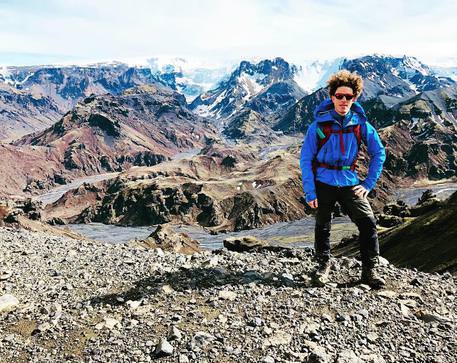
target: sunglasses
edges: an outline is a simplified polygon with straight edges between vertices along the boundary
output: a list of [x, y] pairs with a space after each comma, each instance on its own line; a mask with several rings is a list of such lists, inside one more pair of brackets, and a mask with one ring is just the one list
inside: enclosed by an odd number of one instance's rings
[[348, 94], [336, 93], [334, 96], [337, 98], [335, 99], [342, 100], [344, 98], [346, 98], [347, 101], [350, 101], [354, 99], [355, 97], [356, 96], [352, 94]]

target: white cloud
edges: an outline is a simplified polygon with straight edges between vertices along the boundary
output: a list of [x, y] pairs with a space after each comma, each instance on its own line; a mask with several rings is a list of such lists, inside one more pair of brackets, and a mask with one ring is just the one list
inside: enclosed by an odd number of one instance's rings
[[230, 1], [216, 0], [157, 1], [136, 0], [124, 1], [102, 0], [49, 0], [38, 2], [16, 1], [0, 1], [0, 64], [3, 54], [34, 53], [60, 55], [66, 57], [100, 60], [155, 56], [159, 55], [186, 56], [220, 59], [282, 56], [293, 60], [357, 55], [371, 53], [410, 54], [425, 59], [433, 57], [457, 56], [457, 1], [437, 1], [432, 6], [429, 2], [408, 0], [360, 1], [340, 0], [308, 1], [290, 0], [234, 0]]

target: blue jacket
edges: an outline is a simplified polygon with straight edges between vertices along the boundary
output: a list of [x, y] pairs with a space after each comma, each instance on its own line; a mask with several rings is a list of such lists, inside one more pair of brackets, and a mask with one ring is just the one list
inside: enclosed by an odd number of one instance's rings
[[[352, 186], [360, 184], [369, 191], [373, 189], [381, 173], [385, 157], [385, 150], [375, 129], [367, 120], [365, 112], [358, 102], [354, 102], [349, 113], [343, 117], [338, 115], [335, 111], [331, 99], [326, 99], [314, 111], [315, 120], [308, 128], [301, 151], [300, 164], [302, 175], [303, 188], [306, 195], [306, 202], [316, 199], [315, 180], [334, 186]], [[334, 121], [333, 129], [337, 130], [348, 126], [360, 124], [362, 139], [366, 145], [370, 158], [368, 174], [364, 181], [360, 182], [356, 172], [351, 170], [335, 170], [322, 167], [318, 167], [315, 176], [312, 169], [312, 163], [315, 158], [320, 162], [331, 165], [346, 166], [351, 165], [356, 157], [358, 151], [357, 138], [353, 132], [343, 133], [343, 138], [345, 154], [342, 153], [339, 134], [332, 134], [317, 154], [318, 138], [316, 129], [322, 122]]]

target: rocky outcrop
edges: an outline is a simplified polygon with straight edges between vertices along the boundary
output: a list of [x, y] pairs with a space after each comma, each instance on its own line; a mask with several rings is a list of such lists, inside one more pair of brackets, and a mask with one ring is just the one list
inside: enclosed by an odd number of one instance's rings
[[[190, 160], [184, 160], [162, 164], [149, 169], [143, 169], [143, 175], [122, 177], [107, 183], [103, 199], [83, 211], [75, 220], [81, 223], [92, 221], [114, 224], [133, 225], [142, 225], [161, 224], [169, 222], [196, 224], [209, 228], [214, 231], [235, 231], [254, 228], [278, 222], [299, 219], [305, 215], [302, 197], [302, 189], [298, 167], [298, 162], [294, 156], [284, 153], [270, 160], [259, 162], [247, 162], [248, 156], [237, 155], [237, 151], [233, 151], [228, 155], [222, 154], [218, 149], [208, 148], [205, 155], [200, 155]], [[228, 156], [232, 158], [230, 163], [226, 162]]]
[[168, 225], [163, 224], [158, 226], [154, 232], [144, 240], [137, 242], [139, 245], [154, 249], [159, 248], [164, 251], [174, 252], [186, 254], [192, 254], [197, 252], [201, 252], [198, 241], [194, 240], [184, 233], [178, 233], [173, 230], [173, 228]]
[[[51, 236], [64, 236], [80, 240], [85, 238], [81, 235], [70, 231], [57, 228], [43, 221], [43, 210], [40, 202], [36, 202], [27, 197], [27, 199], [9, 200], [0, 200], [0, 227], [6, 227], [12, 230], [27, 230], [37, 232], [43, 232], [48, 234]], [[52, 224], [61, 224], [58, 219], [54, 219]]]
[[31, 198], [26, 198], [28, 199], [13, 201], [0, 201], [0, 224], [5, 223], [10, 224], [19, 223], [19, 217], [22, 216], [31, 220], [41, 220], [41, 204], [38, 202], [32, 201]]
[[381, 250], [384, 256], [401, 266], [413, 266], [425, 271], [446, 271], [457, 272], [457, 248], [455, 242], [457, 239], [457, 231], [455, 221], [457, 217], [457, 193], [454, 193], [448, 200], [443, 203], [437, 204], [431, 199], [427, 202], [422, 203], [421, 210], [422, 215], [394, 229], [388, 231], [382, 235], [381, 242]]
[[[387, 206], [386, 210], [390, 210], [400, 216], [382, 217], [384, 227], [394, 227], [379, 233], [381, 255], [385, 257], [398, 266], [413, 267], [429, 272], [444, 271], [457, 272], [457, 248], [455, 242], [457, 238], [457, 231], [455, 221], [457, 217], [457, 193], [453, 194], [449, 199], [443, 202], [437, 200], [430, 191], [426, 191], [420, 199], [418, 204], [410, 209], [404, 207], [398, 208]], [[358, 254], [358, 239], [356, 238], [337, 246], [334, 251], [337, 256], [342, 255], [354, 256]]]

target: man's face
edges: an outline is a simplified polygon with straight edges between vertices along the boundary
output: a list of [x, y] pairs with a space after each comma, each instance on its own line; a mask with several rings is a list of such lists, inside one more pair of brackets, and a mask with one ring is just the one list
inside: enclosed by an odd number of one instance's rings
[[341, 86], [336, 89], [335, 94], [331, 98], [334, 105], [335, 111], [342, 116], [346, 115], [349, 111], [352, 105], [356, 100], [354, 92], [350, 87], [345, 86]]

